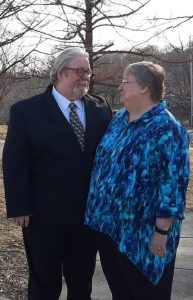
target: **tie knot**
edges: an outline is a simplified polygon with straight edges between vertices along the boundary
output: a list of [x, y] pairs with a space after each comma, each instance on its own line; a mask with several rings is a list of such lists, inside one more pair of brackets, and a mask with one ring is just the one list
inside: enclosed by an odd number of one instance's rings
[[71, 110], [72, 111], [76, 111], [77, 105], [74, 103], [70, 103], [69, 106]]

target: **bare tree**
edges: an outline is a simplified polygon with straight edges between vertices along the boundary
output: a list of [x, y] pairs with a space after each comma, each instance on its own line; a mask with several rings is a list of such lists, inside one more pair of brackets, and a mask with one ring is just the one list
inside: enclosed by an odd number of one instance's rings
[[[34, 32], [48, 39], [54, 44], [53, 52], [60, 51], [67, 47], [77, 46], [84, 47], [89, 54], [91, 68], [96, 68], [98, 58], [103, 55], [111, 52], [112, 47], [114, 44], [115, 32], [117, 35], [120, 30], [124, 31], [139, 31], [142, 29], [130, 27], [130, 19], [140, 12], [151, 0], [131, 0], [127, 1], [109, 0], [72, 0], [69, 4], [62, 0], [34, 1], [33, 3], [33, 7], [44, 7], [44, 11], [40, 13], [40, 18], [46, 15], [51, 25], [46, 27], [38, 28], [33, 28]], [[99, 42], [96, 38], [100, 28], [100, 33], [110, 28], [111, 30], [111, 39]], [[94, 83], [94, 79], [92, 79], [91, 86], [91, 90]], [[130, 52], [132, 53], [133, 48]]]
[[[34, 56], [42, 42], [45, 41], [45, 38], [35, 35], [33, 30], [38, 27], [39, 28], [46, 25], [46, 16], [40, 18], [41, 9], [36, 10], [33, 6], [34, 1], [24, 0], [1, 0], [0, 3], [0, 100], [2, 100], [9, 92], [12, 87], [13, 82], [18, 81], [18, 75], [21, 71], [32, 72], [32, 64]], [[30, 57], [33, 53], [33, 59]], [[36, 67], [39, 66], [37, 62]]]
[[[112, 0], [72, 0], [68, 2], [63, 0], [0, 0], [0, 74], [1, 78], [0, 95], [3, 98], [12, 80], [24, 80], [33, 76], [38, 77], [42, 77], [47, 76], [46, 64], [42, 63], [43, 59], [47, 60], [48, 64], [53, 58], [55, 53], [63, 50], [68, 47], [78, 46], [86, 49], [89, 54], [91, 67], [96, 75], [92, 77], [90, 93], [95, 85], [95, 91], [99, 92], [107, 90], [108, 94], [112, 87], [112, 99], [115, 99], [116, 89], [121, 75], [126, 64], [138, 60], [142, 60], [146, 59], [154, 61], [158, 61], [166, 67], [170, 75], [168, 79], [169, 86], [174, 90], [171, 84], [175, 83], [175, 92], [185, 93], [185, 88], [187, 81], [187, 63], [190, 60], [185, 49], [183, 54], [181, 49], [173, 49], [164, 54], [155, 47], [151, 46], [144, 47], [144, 43], [134, 44], [127, 38], [130, 32], [142, 32], [146, 33], [147, 27], [141, 25], [136, 27], [135, 17], [149, 4], [151, 0], [130, 0], [126, 1]], [[117, 49], [115, 47], [115, 40], [118, 35], [127, 41], [127, 50], [124, 46]], [[158, 34], [167, 29], [165, 25], [170, 20], [160, 20]], [[183, 76], [177, 76], [179, 70], [183, 70]], [[185, 18], [180, 21], [188, 21], [188, 17]], [[149, 24], [149, 30], [154, 24]], [[154, 23], [159, 21], [154, 18]], [[102, 37], [105, 32], [105, 39]], [[135, 28], [131, 25], [135, 23]], [[118, 79], [116, 83], [115, 78]]]
[[41, 7], [39, 6], [37, 10], [33, 5], [35, 4], [36, 0], [1, 0], [0, 3], [0, 75], [1, 75], [13, 69], [15, 65], [22, 67], [26, 66], [26, 58], [30, 56], [34, 52], [38, 51], [40, 45], [46, 39], [39, 35], [34, 35], [34, 30], [37, 28], [41, 28], [47, 25], [46, 21], [47, 17], [46, 15], [42, 15]]
[[[157, 35], [159, 35], [166, 32], [167, 31], [175, 29], [179, 27], [185, 23], [186, 23], [193, 19], [193, 15], [189, 15], [185, 16], [179, 16], [166, 18], [162, 17], [155, 17], [149, 21], [154, 22], [154, 25], [159, 29], [158, 31]], [[158, 28], [162, 28], [160, 29]]]

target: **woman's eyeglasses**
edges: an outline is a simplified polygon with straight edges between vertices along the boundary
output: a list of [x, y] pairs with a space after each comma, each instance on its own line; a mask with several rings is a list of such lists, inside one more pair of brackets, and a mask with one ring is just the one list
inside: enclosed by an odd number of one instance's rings
[[121, 84], [128, 83], [128, 84], [133, 83], [138, 81], [130, 81], [122, 79], [124, 80], [121, 82]]

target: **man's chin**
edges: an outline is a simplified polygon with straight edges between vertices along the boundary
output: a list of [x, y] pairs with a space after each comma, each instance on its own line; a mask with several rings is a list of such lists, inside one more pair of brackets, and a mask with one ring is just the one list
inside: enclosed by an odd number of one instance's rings
[[79, 98], [81, 98], [88, 92], [88, 88], [86, 86], [85, 88], [83, 87], [79, 88], [75, 88], [74, 90], [74, 94]]

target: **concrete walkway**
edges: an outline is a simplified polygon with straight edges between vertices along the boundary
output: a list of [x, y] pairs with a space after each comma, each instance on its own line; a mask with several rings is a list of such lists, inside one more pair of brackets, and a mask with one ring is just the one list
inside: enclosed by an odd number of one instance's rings
[[193, 212], [189, 211], [189, 213], [187, 210], [186, 214], [186, 218], [183, 223], [183, 225], [180, 243], [178, 249], [176, 261], [174, 278], [172, 296], [172, 300], [193, 300]]
[[0, 157], [1, 159], [2, 150], [4, 145], [4, 141], [2, 140], [0, 140]]
[[[193, 300], [193, 212], [187, 210], [186, 214], [186, 218], [183, 223], [183, 226], [180, 243], [178, 249], [176, 261], [174, 278], [172, 294], [172, 300]], [[101, 269], [99, 258], [97, 258], [97, 263], [93, 281], [93, 291], [92, 295], [94, 300], [111, 300], [111, 295], [105, 279]], [[64, 283], [63, 290], [61, 296], [59, 300], [66, 300], [66, 287]], [[127, 300], [126, 298], [122, 300]]]

